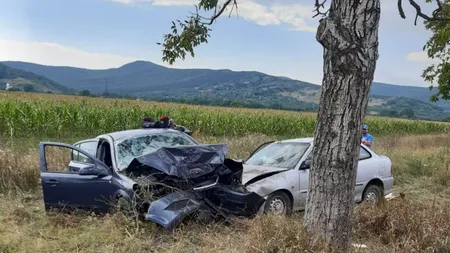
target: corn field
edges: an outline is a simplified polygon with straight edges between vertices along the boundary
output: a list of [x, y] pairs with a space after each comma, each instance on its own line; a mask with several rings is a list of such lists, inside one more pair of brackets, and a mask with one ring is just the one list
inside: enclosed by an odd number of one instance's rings
[[[255, 133], [277, 136], [296, 137], [312, 136], [315, 125], [315, 114], [272, 110], [241, 109], [186, 105], [171, 103], [163, 103], [70, 96], [42, 94], [10, 93], [0, 93], [0, 132], [3, 136], [24, 137], [36, 136], [49, 137], [64, 137], [78, 135], [89, 136], [126, 129], [139, 128], [140, 119], [144, 116], [149, 116], [156, 120], [162, 115], [167, 115], [175, 119], [176, 123], [186, 126], [191, 130], [207, 135], [218, 136], [240, 136]], [[415, 121], [374, 117], [368, 117], [365, 123], [369, 125], [371, 133], [380, 135], [408, 133], [409, 134], [450, 132], [450, 124], [438, 122]]]

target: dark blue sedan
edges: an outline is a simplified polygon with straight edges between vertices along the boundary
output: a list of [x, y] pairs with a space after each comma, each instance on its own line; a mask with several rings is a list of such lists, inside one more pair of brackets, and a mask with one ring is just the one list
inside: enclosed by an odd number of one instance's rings
[[[40, 143], [40, 169], [43, 192], [46, 210], [53, 209], [83, 209], [104, 212], [109, 211], [112, 204], [119, 202], [123, 203], [132, 201], [134, 190], [137, 186], [136, 182], [122, 173], [134, 158], [150, 153], [161, 147], [165, 147], [189, 145], [199, 145], [197, 141], [185, 133], [171, 129], [137, 129], [104, 134], [92, 139], [83, 140], [71, 145], [63, 143], [47, 142]], [[51, 147], [57, 147], [69, 149], [70, 163], [66, 164], [59, 162], [57, 167], [48, 168], [46, 152]]]

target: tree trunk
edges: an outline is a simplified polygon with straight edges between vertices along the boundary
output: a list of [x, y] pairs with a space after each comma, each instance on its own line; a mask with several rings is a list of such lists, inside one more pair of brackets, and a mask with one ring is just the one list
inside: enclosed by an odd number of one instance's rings
[[317, 41], [324, 47], [324, 74], [319, 109], [314, 137], [313, 157], [310, 175], [309, 191], [305, 216], [305, 225], [313, 239], [323, 239], [329, 246], [336, 247], [341, 252], [347, 251], [350, 245], [351, 230], [354, 202], [353, 202], [362, 125], [378, 56], [378, 30], [380, 14], [380, 0], [333, 0], [327, 17], [321, 20], [316, 37]]

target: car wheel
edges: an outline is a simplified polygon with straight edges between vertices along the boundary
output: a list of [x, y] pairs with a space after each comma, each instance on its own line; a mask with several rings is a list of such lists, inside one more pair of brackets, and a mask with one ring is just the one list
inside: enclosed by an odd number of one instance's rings
[[127, 216], [131, 216], [133, 215], [132, 204], [128, 200], [123, 197], [119, 197], [116, 202], [116, 211], [124, 213]]
[[265, 206], [265, 213], [275, 214], [280, 215], [290, 215], [292, 211], [292, 205], [291, 201], [289, 197], [286, 193], [279, 191], [281, 192], [276, 192], [271, 194], [266, 201]]
[[366, 202], [371, 203], [378, 204], [381, 202], [382, 198], [382, 190], [379, 186], [372, 184], [365, 189], [363, 197], [363, 201]]

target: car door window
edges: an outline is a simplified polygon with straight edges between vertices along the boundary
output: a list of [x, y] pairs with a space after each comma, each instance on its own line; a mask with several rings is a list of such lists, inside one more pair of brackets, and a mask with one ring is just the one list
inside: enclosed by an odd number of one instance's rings
[[[75, 150], [72, 150], [71, 153], [71, 161], [78, 161], [79, 157], [79, 152]], [[73, 145], [78, 148], [80, 147], [80, 144], [76, 144], [78, 145]]]
[[371, 157], [371, 154], [366, 150], [362, 147], [360, 147], [360, 149], [359, 160], [363, 160]]
[[[91, 155], [95, 157], [96, 155], [97, 142], [95, 141], [88, 141], [90, 142], [85, 142], [77, 145], [77, 147]], [[71, 159], [75, 162], [88, 163], [92, 163], [92, 160], [87, 157], [87, 156], [77, 151], [72, 152], [75, 154], [73, 158]]]
[[100, 161], [104, 162], [108, 167], [112, 168], [112, 167], [111, 148], [109, 142], [106, 140], [100, 140], [100, 144], [98, 148], [98, 157], [96, 158], [100, 159]]
[[[83, 154], [71, 148], [66, 147], [62, 146], [53, 145], [47, 145], [45, 148], [45, 156], [46, 168], [47, 172], [54, 173], [76, 173], [82, 167], [94, 165], [94, 161]], [[79, 162], [81, 156], [85, 157], [84, 162]], [[78, 161], [74, 161], [75, 158]]]

